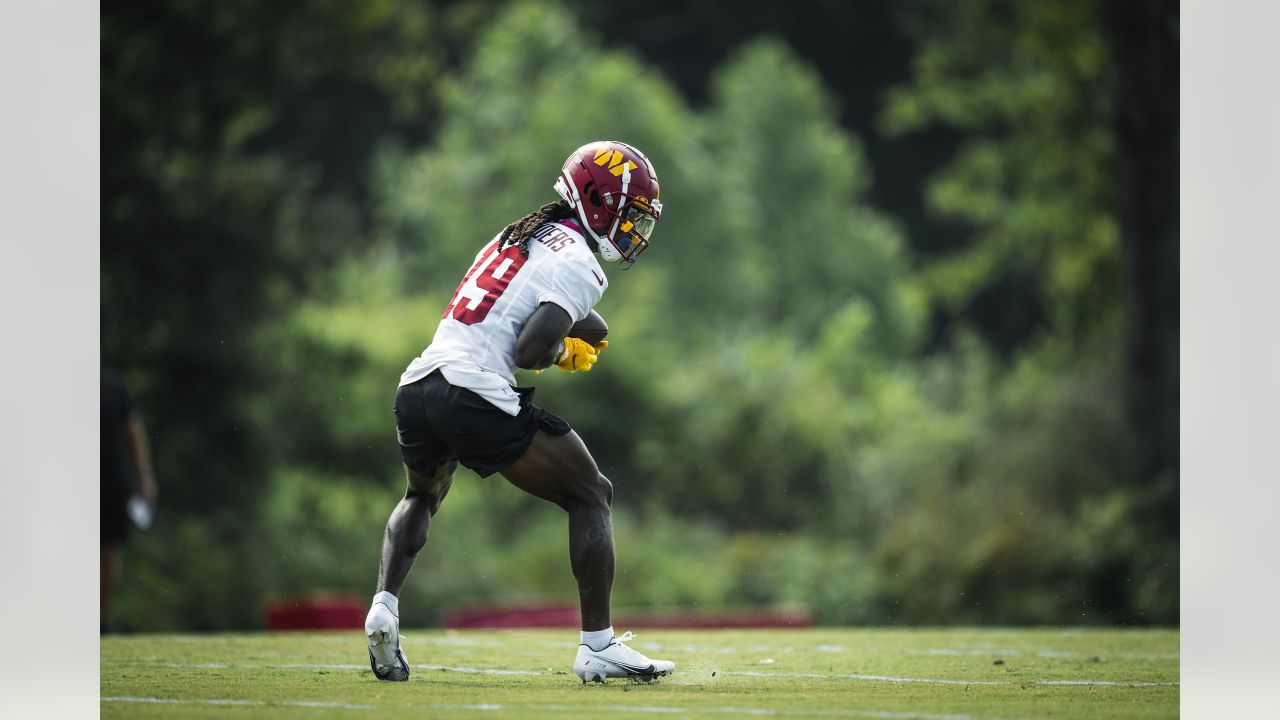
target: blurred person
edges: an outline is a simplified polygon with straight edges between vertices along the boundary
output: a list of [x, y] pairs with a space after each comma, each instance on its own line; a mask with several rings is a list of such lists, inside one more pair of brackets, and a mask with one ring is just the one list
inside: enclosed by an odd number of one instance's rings
[[109, 603], [118, 582], [123, 545], [127, 539], [131, 522], [144, 527], [149, 524], [151, 510], [158, 496], [144, 424], [132, 397], [117, 374], [104, 368], [101, 380], [100, 513], [100, 627], [105, 628], [108, 617]]
[[430, 521], [448, 493], [459, 462], [484, 478], [497, 472], [521, 490], [560, 506], [568, 515], [570, 565], [578, 586], [582, 630], [573, 669], [583, 682], [620, 676], [648, 680], [674, 672], [674, 662], [650, 659], [624, 644], [632, 635], [614, 636], [609, 609], [615, 563], [611, 518], [612, 488], [578, 435], [564, 419], [532, 403], [534, 389], [515, 387], [515, 370], [557, 367], [567, 372], [590, 371], [608, 342], [594, 345], [567, 335], [601, 298], [608, 284], [596, 255], [627, 270], [645, 249], [662, 209], [655, 169], [642, 152], [622, 142], [600, 141], [582, 146], [569, 157], [553, 186], [561, 198], [509, 224], [478, 253], [443, 314], [430, 345], [403, 372], [393, 408], [407, 481], [406, 493], [390, 516], [384, 535], [376, 593], [365, 624], [371, 668], [378, 680], [407, 681], [410, 667], [400, 645], [398, 595], [416, 556], [426, 543]]

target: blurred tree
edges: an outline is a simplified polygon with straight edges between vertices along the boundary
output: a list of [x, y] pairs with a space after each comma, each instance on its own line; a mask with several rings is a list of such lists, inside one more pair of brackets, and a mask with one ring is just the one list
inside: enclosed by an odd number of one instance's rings
[[102, 165], [101, 300], [103, 361], [122, 368], [150, 413], [159, 473], [170, 480], [154, 532], [139, 540], [136, 597], [168, 597], [170, 605], [124, 608], [130, 623], [206, 629], [257, 624], [257, 602], [244, 603], [267, 587], [279, 563], [262, 563], [254, 532], [265, 521], [259, 500], [269, 489], [271, 473], [296, 426], [310, 427], [312, 436], [301, 451], [323, 460], [330, 448], [304, 403], [282, 411], [280, 425], [263, 424], [259, 406], [289, 402], [281, 387], [299, 379], [283, 376], [267, 329], [289, 316], [299, 296], [322, 289], [331, 271], [363, 248], [368, 199], [367, 168], [373, 150], [387, 134], [421, 139], [435, 112], [444, 30], [429, 7], [413, 2], [374, 2], [356, 6], [319, 0], [281, 6], [237, 1], [108, 3], [102, 10]]
[[1093, 6], [1071, 0], [984, 0], [961, 4], [920, 0], [904, 18], [919, 42], [911, 84], [891, 90], [881, 123], [889, 134], [910, 133], [937, 123], [957, 128], [968, 136], [947, 168], [929, 181], [927, 193], [932, 210], [966, 223], [972, 230], [972, 243], [928, 264], [924, 278], [933, 298], [949, 313], [987, 315], [987, 321], [975, 323], [992, 344], [1007, 354], [1050, 331], [1083, 340], [1099, 330], [1105, 334], [1114, 328], [1121, 290], [1117, 231], [1112, 210], [1114, 141], [1110, 130], [1106, 55]]
[[[923, 527], [953, 528], [978, 516], [928, 511], [929, 504], [909, 500], [904, 518], [882, 544], [882, 559], [903, 584], [890, 594], [909, 602], [930, 599], [906, 595], [912, 579], [940, 577], [945, 565], [975, 570], [961, 595], [985, 608], [981, 614], [1021, 622], [1077, 604], [1085, 615], [1126, 622], [1176, 621], [1177, 544], [1161, 534], [1153, 510], [1176, 505], [1176, 479], [1150, 458], [1153, 439], [1176, 420], [1176, 393], [1169, 405], [1166, 362], [1119, 352], [1127, 339], [1159, 338], [1165, 353], [1177, 353], [1168, 343], [1169, 311], [1176, 327], [1176, 282], [1161, 259], [1176, 256], [1175, 203], [1143, 202], [1137, 216], [1129, 212], [1123, 253], [1115, 198], [1168, 198], [1177, 154], [1163, 127], [1135, 148], [1123, 123], [1116, 132], [1112, 89], [1120, 87], [1120, 105], [1139, 103], [1142, 122], [1160, 125], [1177, 114], [1168, 100], [1176, 49], [1168, 34], [1171, 23], [1140, 9], [1113, 11], [1122, 18], [1144, 15], [1113, 33], [1113, 45], [1132, 33], [1161, 38], [1158, 51], [1137, 50], [1134, 67], [1118, 74], [1141, 72], [1155, 85], [1135, 98], [1109, 62], [1098, 5], [1064, 1], [989, 0], [958, 5], [923, 0], [905, 15], [919, 43], [912, 84], [893, 90], [882, 121], [887, 132], [902, 133], [935, 124], [951, 125], [967, 135], [956, 157], [928, 186], [931, 207], [972, 227], [972, 245], [925, 265], [921, 279], [935, 305], [960, 318], [995, 317], [997, 322], [972, 322], [1017, 374], [986, 381], [995, 403], [972, 420], [978, 453], [957, 453], [955, 497], [975, 496], [1007, 510], [936, 545], [935, 565], [907, 544], [922, 539]], [[1016, 523], [1013, 513], [1043, 518], [1025, 529], [1018, 552], [981, 556], [982, 538]], [[1124, 401], [1127, 389], [1148, 399], [1153, 387], [1166, 387], [1163, 405], [1135, 413]], [[1034, 594], [1052, 582], [1068, 591], [1024, 604], [1006, 602], [1008, 589]], [[1161, 266], [1150, 277], [1123, 268], [1137, 241], [1140, 267]], [[955, 617], [961, 608], [916, 608], [915, 612]], [[1165, 172], [1150, 188], [1132, 184], [1162, 168]], [[1134, 296], [1160, 311], [1125, 307]], [[1125, 417], [1147, 423], [1135, 433], [1126, 429]], [[1069, 536], [1078, 542], [1055, 546], [1053, 535]], [[1117, 161], [1139, 171], [1116, 173]], [[1134, 455], [1148, 459], [1144, 466], [1125, 460]], [[1035, 566], [1019, 565], [1025, 557], [1039, 558]]]
[[[719, 323], [735, 323], [743, 319], [781, 329], [798, 338], [813, 337], [831, 314], [855, 297], [870, 302], [879, 314], [876, 330], [884, 352], [897, 355], [910, 347], [909, 329], [901, 326], [897, 286], [907, 271], [897, 227], [863, 202], [872, 177], [859, 142], [839, 127], [831, 97], [814, 71], [780, 43], [768, 40], [749, 43], [716, 74], [706, 144], [714, 165], [701, 180], [715, 185], [714, 207], [697, 209], [724, 219], [716, 234], [692, 239], [717, 250], [698, 266], [702, 282], [688, 281], [700, 313]], [[716, 302], [732, 296], [733, 303]]]
[[1130, 477], [1139, 482], [1158, 477], [1172, 487], [1161, 505], [1160, 525], [1167, 536], [1178, 537], [1179, 397], [1179, 229], [1177, 209], [1179, 205], [1179, 90], [1178, 3], [1174, 0], [1139, 0], [1123, 3], [1100, 3], [1115, 68], [1114, 127], [1118, 151], [1116, 199], [1124, 249], [1127, 322], [1127, 394], [1129, 415], [1135, 438]]
[[108, 3], [102, 14], [102, 139], [103, 143], [102, 278], [103, 359], [127, 369], [156, 420], [152, 428], [170, 450], [160, 460], [164, 476], [180, 480], [166, 495], [166, 504], [180, 508], [244, 507], [260, 488], [271, 431], [247, 427], [245, 405], [270, 389], [270, 348], [257, 344], [254, 331], [264, 322], [285, 315], [291, 302], [341, 259], [360, 248], [366, 168], [371, 150], [384, 134], [420, 125], [433, 111], [440, 58], [430, 50], [434, 23], [430, 9], [413, 2], [381, 2], [351, 6], [319, 0], [285, 7], [248, 2]]

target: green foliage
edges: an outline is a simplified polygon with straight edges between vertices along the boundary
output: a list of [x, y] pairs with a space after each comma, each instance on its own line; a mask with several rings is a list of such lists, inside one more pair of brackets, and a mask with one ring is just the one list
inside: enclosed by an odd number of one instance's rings
[[914, 19], [919, 45], [911, 84], [890, 91], [881, 124], [891, 136], [919, 131], [935, 124], [953, 127], [967, 136], [951, 163], [928, 184], [927, 197], [933, 211], [974, 228], [974, 243], [928, 266], [921, 278], [933, 297], [955, 312], [982, 292], [1012, 276], [1032, 276], [1033, 301], [1046, 310], [1051, 329], [1080, 339], [1118, 309], [1120, 292], [1118, 237], [1113, 207], [1113, 138], [1110, 131], [1108, 70], [1095, 5], [1071, 1], [985, 0], [965, 3], [921, 2], [929, 11]]
[[[507, 223], [554, 196], [550, 186], [567, 152], [593, 138], [622, 138], [643, 148], [658, 168], [666, 209], [652, 248], [632, 272], [616, 273], [599, 310], [611, 323], [610, 347], [590, 376], [524, 375], [543, 405], [570, 419], [616, 487], [617, 603], [631, 607], [805, 604], [825, 623], [1177, 623], [1177, 543], [1150, 530], [1150, 509], [1177, 488], [1123, 475], [1123, 313], [1102, 52], [1090, 5], [987, 1], [910, 4], [917, 50], [911, 82], [888, 93], [882, 126], [898, 137], [943, 125], [964, 138], [954, 159], [926, 183], [930, 209], [969, 228], [972, 242], [941, 258], [914, 256], [897, 221], [872, 205], [873, 176], [860, 139], [839, 124], [839, 107], [817, 71], [776, 37], [746, 42], [716, 70], [707, 104], [692, 108], [665, 77], [624, 47], [582, 34], [574, 17], [553, 2], [504, 3], [491, 20], [464, 5], [445, 13], [409, 3], [309, 4], [292, 14], [239, 3], [177, 6], [159, 25], [105, 16], [104, 47], [129, 47], [104, 61], [104, 125], [128, 141], [104, 177], [103, 357], [125, 364], [155, 428], [164, 504], [155, 530], [134, 540], [117, 620], [138, 629], [254, 627], [261, 597], [324, 587], [372, 591], [382, 527], [403, 487], [390, 409], [399, 373], [430, 339], [442, 309], [477, 249]], [[574, 598], [561, 510], [462, 470], [404, 592], [418, 608], [411, 623], [433, 623], [457, 603]], [[192, 33], [213, 47], [225, 79], [211, 98], [185, 87], [180, 111], [158, 118], [155, 93], [141, 92], [163, 49]], [[986, 295], [1013, 284], [1045, 318], [1015, 342], [991, 339], [965, 321]], [[317, 101], [365, 99], [372, 117], [349, 138], [315, 115]], [[939, 316], [956, 321], [936, 337]]]
[[285, 321], [297, 299], [320, 286], [319, 279], [363, 247], [364, 166], [375, 142], [399, 123], [418, 119], [435, 104], [441, 58], [429, 40], [437, 30], [430, 8], [411, 2], [344, 4], [318, 0], [281, 6], [243, 2], [116, 3], [103, 11], [102, 362], [123, 368], [155, 430], [158, 472], [167, 481], [166, 506], [179, 512], [205, 516], [252, 507], [275, 460], [273, 442], [251, 417], [250, 406], [274, 390], [275, 348], [259, 340], [263, 324]]

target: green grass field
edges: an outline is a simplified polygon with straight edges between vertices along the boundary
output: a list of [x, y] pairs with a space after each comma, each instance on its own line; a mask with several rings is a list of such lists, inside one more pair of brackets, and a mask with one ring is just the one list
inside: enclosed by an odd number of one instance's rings
[[570, 672], [577, 634], [567, 631], [407, 631], [402, 644], [414, 670], [409, 683], [380, 683], [372, 678], [361, 633], [108, 636], [101, 640], [101, 715], [105, 718], [354, 718], [400, 716], [443, 718], [543, 718], [651, 715], [695, 718], [762, 717], [879, 718], [1176, 718], [1179, 698], [1178, 630], [972, 629], [817, 629], [800, 631], [640, 631], [631, 645], [649, 655], [675, 660], [677, 673], [649, 684], [620, 680], [583, 686]]

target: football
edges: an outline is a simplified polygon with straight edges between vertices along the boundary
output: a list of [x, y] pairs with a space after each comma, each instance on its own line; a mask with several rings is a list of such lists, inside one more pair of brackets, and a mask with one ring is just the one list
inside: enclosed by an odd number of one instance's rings
[[578, 338], [587, 342], [592, 345], [597, 345], [606, 338], [608, 331], [608, 326], [602, 317], [595, 310], [590, 310], [584, 319], [574, 324], [568, 333], [568, 337]]

